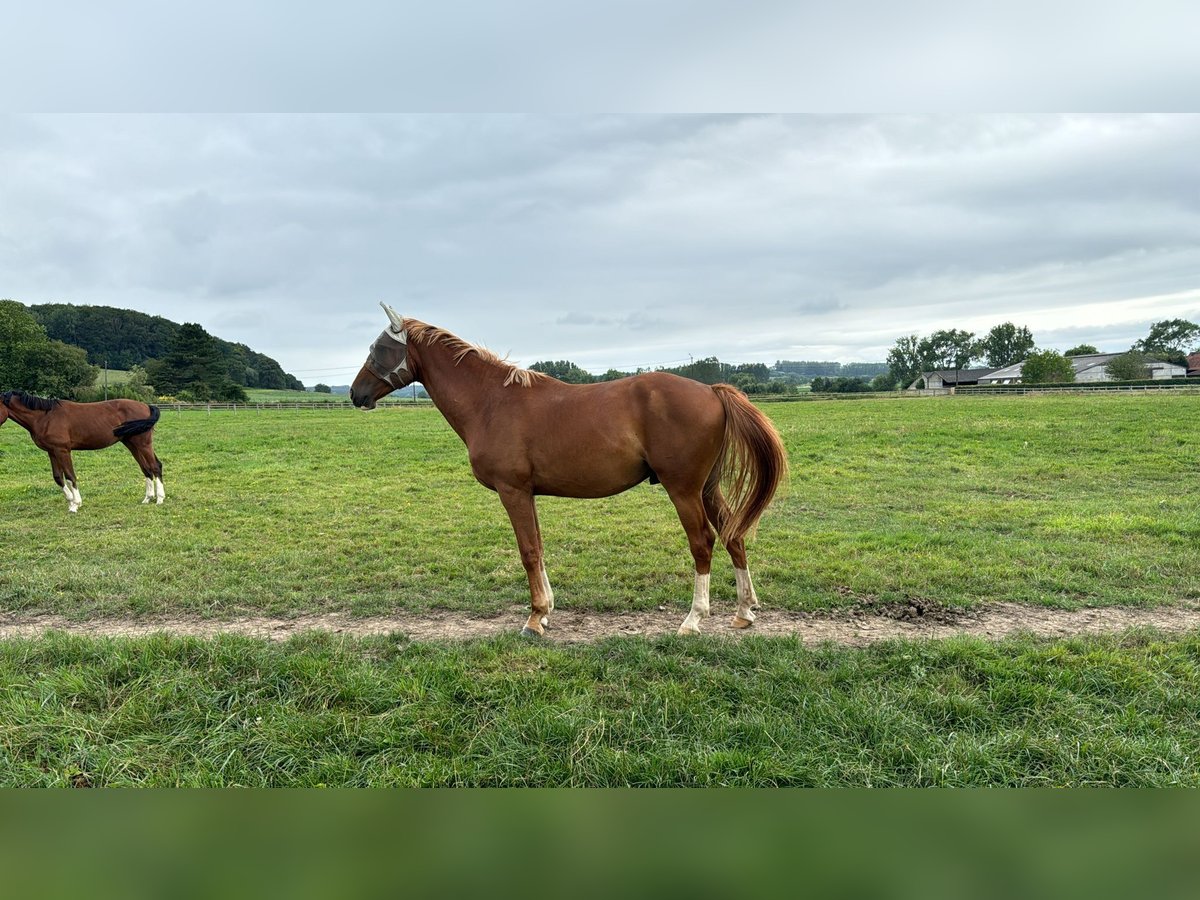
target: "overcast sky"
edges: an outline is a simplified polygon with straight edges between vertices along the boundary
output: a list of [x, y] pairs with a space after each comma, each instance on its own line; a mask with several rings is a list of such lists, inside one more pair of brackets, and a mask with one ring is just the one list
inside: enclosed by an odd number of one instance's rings
[[0, 117], [0, 296], [23, 301], [114, 305], [200, 323], [215, 334], [272, 355], [305, 382], [347, 383], [385, 322], [378, 300], [526, 363], [568, 358], [593, 371], [675, 363], [714, 354], [727, 361], [794, 359], [881, 360], [897, 336], [955, 326], [981, 332], [1005, 319], [1030, 326], [1040, 346], [1063, 348], [1086, 341], [1106, 350], [1125, 349], [1158, 319], [1200, 316], [1200, 116], [372, 116], [98, 116]]

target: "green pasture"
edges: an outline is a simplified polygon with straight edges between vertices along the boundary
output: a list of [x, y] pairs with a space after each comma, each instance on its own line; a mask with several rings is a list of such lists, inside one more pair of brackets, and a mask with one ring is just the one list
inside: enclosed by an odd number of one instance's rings
[[[164, 413], [155, 435], [169, 497], [162, 508], [141, 506], [144, 481], [124, 448], [75, 453], [84, 505], [73, 517], [51, 479], [48, 458], [11, 422], [0, 430], [0, 496], [7, 559], [0, 569], [0, 609], [77, 616], [188, 612], [206, 616], [341, 610], [361, 615], [433, 607], [494, 611], [525, 600], [527, 588], [508, 521], [496, 496], [473, 481], [464, 447], [434, 408]], [[1200, 465], [1200, 397], [1159, 395], [954, 398], [765, 404], [788, 445], [792, 477], [751, 545], [751, 565], [765, 608], [823, 609], [868, 596], [923, 599], [962, 607], [1001, 600], [1070, 607], [1100, 604], [1166, 604], [1200, 597], [1200, 506], [1195, 502]], [[549, 573], [560, 606], [595, 609], [686, 608], [691, 592], [691, 565], [682, 531], [661, 487], [644, 484], [618, 497], [592, 502], [543, 497], [539, 502]], [[733, 576], [728, 557], [719, 551], [714, 568], [716, 610], [732, 600]]]
[[1166, 639], [1149, 632], [1093, 639], [893, 642], [858, 651], [834, 646], [807, 650], [796, 639], [614, 639], [594, 645], [558, 646], [507, 637], [455, 645], [414, 644], [399, 636], [356, 641], [315, 633], [279, 646], [242, 638], [87, 639], [60, 634], [0, 643], [0, 785], [106, 786], [111, 785], [487, 785], [494, 786], [905, 785], [1200, 785], [1195, 748], [1200, 745], [1200, 636]]
[[[239, 637], [98, 639], [57, 634], [0, 642], [0, 785], [1200, 785], [1200, 637], [1134, 632], [1104, 638], [896, 641], [865, 648], [806, 648], [794, 638], [625, 638], [574, 646], [524, 641], [515, 635], [456, 644], [310, 634], [279, 645]], [[176, 614], [208, 616], [341, 610], [361, 614], [440, 607], [494, 612], [528, 599], [513, 537], [497, 498], [473, 481], [462, 445], [433, 408], [165, 413], [155, 436], [166, 473], [167, 505], [142, 507], [143, 481], [123, 448], [76, 455], [85, 506], [70, 517], [43, 455], [16, 425], [0, 428], [0, 518], [6, 555], [0, 570], [0, 614], [50, 612], [76, 617]], [[764, 404], [787, 442], [792, 468], [789, 486], [762, 523], [750, 560], [765, 608], [826, 609], [869, 596], [969, 606], [1001, 600], [1069, 607], [1093, 604], [1168, 604], [1200, 598], [1199, 397], [1155, 395], [955, 398]], [[549, 571], [560, 606], [606, 610], [688, 606], [692, 581], [685, 541], [662, 488], [644, 485], [608, 501], [540, 500]], [[732, 609], [733, 572], [723, 553], [715, 564], [715, 611]]]

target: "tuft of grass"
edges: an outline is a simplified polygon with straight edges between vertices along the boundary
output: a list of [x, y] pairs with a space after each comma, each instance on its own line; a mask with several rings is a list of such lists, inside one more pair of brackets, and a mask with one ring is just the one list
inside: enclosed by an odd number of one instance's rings
[[[77, 517], [68, 515], [45, 456], [15, 424], [0, 429], [0, 508], [3, 512], [6, 560], [0, 571], [0, 609], [77, 616], [187, 613], [218, 617], [251, 612], [274, 614], [339, 610], [360, 614], [441, 607], [493, 612], [527, 600], [527, 587], [508, 521], [497, 498], [472, 479], [465, 449], [435, 409], [420, 406], [363, 413], [351, 410], [165, 412], [156, 432], [156, 449], [164, 462], [168, 500], [162, 508], [139, 506], [145, 483], [123, 448], [74, 455], [85, 503]], [[764, 404], [788, 445], [792, 477], [761, 524], [749, 561], [767, 607], [821, 610], [869, 594], [890, 601], [914, 597], [956, 607], [1002, 600], [1059, 606], [1167, 604], [1200, 597], [1200, 513], [1190, 489], [1200, 472], [1200, 396], [1066, 396]], [[686, 607], [691, 595], [691, 558], [673, 509], [661, 487], [646, 484], [606, 501], [538, 500], [549, 574], [559, 605], [606, 610]], [[732, 601], [733, 575], [728, 557], [719, 549], [714, 562], [714, 596], [718, 604]]]
[[60, 634], [0, 643], [0, 785], [106, 786], [111, 785], [570, 785], [699, 786], [1200, 785], [1195, 749], [1200, 743], [1200, 633], [1173, 639], [1145, 631], [1114, 637], [1067, 640], [892, 642], [861, 651], [833, 646], [810, 650], [786, 637], [723, 641], [616, 639], [593, 646], [550, 646], [506, 638], [447, 645], [409, 643], [401, 635], [356, 641], [315, 633], [278, 646], [243, 638], [92, 639]]

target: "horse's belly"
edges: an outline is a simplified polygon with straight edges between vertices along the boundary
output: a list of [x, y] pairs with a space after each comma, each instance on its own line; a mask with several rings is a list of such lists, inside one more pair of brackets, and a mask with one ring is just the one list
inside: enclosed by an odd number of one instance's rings
[[573, 465], [560, 470], [548, 469], [534, 471], [533, 487], [536, 494], [586, 499], [607, 497], [626, 491], [651, 476], [652, 472], [642, 460], [632, 463], [617, 465], [607, 464], [589, 465], [585, 463]]

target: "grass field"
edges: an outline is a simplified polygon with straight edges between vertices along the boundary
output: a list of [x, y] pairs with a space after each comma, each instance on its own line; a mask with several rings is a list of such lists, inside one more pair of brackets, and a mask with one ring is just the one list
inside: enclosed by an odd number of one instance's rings
[[[128, 370], [107, 369], [107, 381], [110, 386], [121, 384], [128, 382], [131, 374]], [[102, 367], [98, 373], [94, 385], [96, 387], [103, 387], [105, 380], [105, 372]]]
[[673, 636], [568, 647], [529, 644], [516, 636], [457, 645], [412, 644], [398, 638], [352, 641], [317, 634], [279, 646], [239, 638], [94, 640], [59, 635], [0, 643], [0, 784], [11, 785], [871, 785], [1200, 785], [1194, 750], [1200, 743], [1200, 636], [1171, 640], [1135, 634], [1113, 638], [1053, 642], [961, 640], [808, 650], [787, 639], [710, 642]]
[[[59, 634], [0, 642], [0, 784], [1200, 784], [1200, 636], [1132, 635], [1066, 640], [891, 642], [866, 649], [805, 649], [796, 639], [616, 639], [580, 646], [530, 645], [515, 637], [447, 644], [310, 635], [279, 645], [241, 638], [88, 639]], [[510, 528], [495, 496], [473, 482], [462, 446], [434, 409], [417, 408], [378, 411], [165, 412], [155, 442], [166, 467], [167, 505], [142, 507], [142, 479], [123, 448], [76, 456], [85, 506], [69, 517], [43, 455], [15, 425], [0, 429], [0, 502], [6, 559], [0, 570], [0, 612], [57, 612], [73, 617], [343, 610], [357, 614], [444, 607], [490, 612], [527, 599]], [[819, 610], [869, 595], [967, 606], [1003, 600], [1068, 607], [1093, 604], [1159, 605], [1200, 598], [1199, 397], [1066, 396], [769, 404], [792, 457], [792, 483], [761, 525], [750, 559], [764, 607]], [[690, 563], [681, 531], [662, 489], [645, 485], [607, 501], [540, 500], [550, 573], [560, 605], [610, 611], [669, 605], [683, 614], [691, 594]], [[734, 588], [727, 556], [714, 564], [714, 610], [729, 612]]]
[[[460, 441], [433, 408], [360, 411], [165, 413], [155, 433], [169, 498], [161, 509], [139, 506], [144, 482], [123, 448], [75, 455], [85, 505], [70, 517], [44, 457], [16, 425], [0, 428], [0, 497], [8, 556], [0, 577], [0, 609], [84, 615], [191, 611], [200, 614], [342, 610], [365, 614], [434, 606], [490, 611], [524, 600], [527, 589], [509, 524], [496, 496], [474, 482]], [[998, 599], [1071, 607], [1088, 604], [1159, 604], [1200, 597], [1200, 510], [1194, 500], [1200, 461], [1200, 397], [1067, 397], [769, 404], [791, 453], [792, 483], [763, 521], [750, 560], [765, 606], [820, 610], [865, 595], [967, 606]], [[598, 610], [687, 605], [691, 589], [690, 556], [672, 508], [660, 487], [646, 484], [604, 501], [539, 500], [549, 572], [559, 603]], [[723, 552], [714, 561], [717, 602], [732, 596], [732, 567]]]

